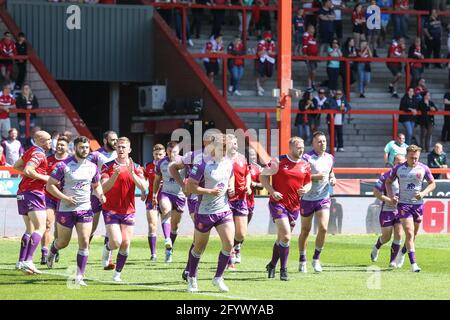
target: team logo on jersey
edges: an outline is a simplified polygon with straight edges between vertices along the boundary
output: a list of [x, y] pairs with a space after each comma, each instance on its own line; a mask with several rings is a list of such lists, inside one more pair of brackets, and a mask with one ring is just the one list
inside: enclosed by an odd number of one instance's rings
[[284, 170], [289, 170], [289, 166], [288, 165], [284, 165]]
[[422, 178], [422, 174], [421, 173], [417, 173], [416, 176], [419, 180], [420, 179]]
[[409, 183], [407, 186], [407, 190], [411, 190], [415, 189], [415, 184], [413, 183]]

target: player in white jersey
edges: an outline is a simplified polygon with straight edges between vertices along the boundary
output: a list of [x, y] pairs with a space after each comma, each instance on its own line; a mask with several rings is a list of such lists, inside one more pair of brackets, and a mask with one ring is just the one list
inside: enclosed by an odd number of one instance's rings
[[[166, 255], [165, 262], [168, 263], [172, 262], [173, 246], [177, 237], [178, 225], [179, 225], [186, 201], [186, 197], [183, 192], [183, 188], [178, 184], [169, 172], [169, 165], [173, 162], [180, 161], [178, 141], [170, 141], [167, 145], [166, 151], [167, 155], [157, 163], [155, 171], [156, 175], [154, 180], [153, 193], [153, 204], [158, 204], [161, 214], [161, 220], [164, 238], [165, 238], [164, 244], [166, 249]], [[183, 168], [180, 173], [182, 177], [186, 176], [185, 170]]]
[[[386, 191], [391, 201], [397, 204], [398, 215], [405, 232], [405, 245], [401, 254], [398, 255], [397, 264], [399, 268], [403, 265], [405, 255], [407, 250], [411, 266], [411, 272], [420, 272], [421, 270], [416, 261], [415, 250], [415, 238], [419, 229], [423, 214], [423, 198], [436, 188], [436, 184], [429, 168], [424, 164], [419, 162], [421, 150], [421, 148], [415, 145], [410, 145], [407, 149], [407, 161], [394, 167], [391, 172], [391, 174], [386, 181]], [[398, 178], [399, 186], [399, 197], [396, 199], [392, 184]], [[428, 185], [422, 192], [423, 180], [427, 180]]]
[[[58, 237], [54, 241], [51, 247], [47, 262], [49, 268], [53, 267], [55, 256], [59, 250], [68, 246], [74, 225], [77, 231], [79, 247], [77, 257], [77, 273], [75, 281], [76, 284], [85, 286], [83, 279], [88, 259], [89, 251], [89, 237], [91, 233], [93, 217], [90, 198], [93, 189], [101, 204], [106, 201], [100, 181], [100, 177], [98, 169], [96, 165], [86, 159], [89, 154], [90, 147], [88, 138], [84, 137], [79, 137], [74, 140], [75, 155], [57, 164], [50, 177], [47, 183], [46, 190], [59, 200], [56, 216], [58, 233]], [[58, 189], [61, 184], [62, 190]]]
[[320, 262], [320, 255], [324, 245], [328, 226], [331, 201], [330, 196], [330, 186], [334, 186], [336, 182], [335, 176], [333, 172], [334, 161], [334, 157], [330, 154], [326, 152], [327, 144], [326, 135], [322, 132], [318, 131], [313, 134], [313, 150], [303, 155], [302, 159], [308, 162], [311, 167], [311, 173], [312, 185], [310, 191], [303, 195], [300, 202], [301, 228], [301, 233], [299, 237], [299, 247], [300, 255], [299, 272], [307, 273], [306, 260], [306, 253], [307, 241], [311, 228], [314, 214], [318, 219], [319, 226], [315, 244], [315, 251], [313, 256], [312, 265], [315, 272], [322, 272], [322, 268]]
[[188, 292], [199, 292], [197, 281], [197, 271], [199, 262], [202, 254], [205, 250], [209, 240], [210, 231], [214, 226], [219, 235], [222, 245], [222, 249], [219, 255], [217, 268], [213, 283], [221, 291], [230, 291], [223, 281], [223, 275], [230, 259], [230, 255], [232, 250], [235, 232], [232, 213], [228, 201], [228, 196], [234, 195], [234, 187], [233, 164], [226, 156], [226, 141], [224, 135], [216, 135], [213, 142], [214, 148], [210, 157], [203, 160], [201, 164], [195, 164], [187, 181], [187, 192], [199, 194], [199, 203], [196, 209], [195, 219], [194, 247], [190, 252], [189, 261]]
[[[382, 202], [381, 212], [379, 218], [382, 233], [380, 237], [378, 237], [377, 241], [372, 250], [371, 257], [372, 262], [377, 262], [379, 250], [382, 245], [388, 243], [390, 240], [393, 233], [394, 239], [391, 246], [391, 254], [389, 267], [393, 268], [397, 267], [395, 261], [401, 245], [402, 229], [398, 215], [397, 207], [386, 194], [386, 180], [391, 175], [391, 170], [381, 175], [378, 181], [377, 181], [373, 190], [375, 197]], [[394, 166], [405, 162], [405, 158], [404, 155], [399, 154], [394, 157]], [[397, 179], [392, 185], [394, 195], [398, 198], [399, 190], [399, 185]]]

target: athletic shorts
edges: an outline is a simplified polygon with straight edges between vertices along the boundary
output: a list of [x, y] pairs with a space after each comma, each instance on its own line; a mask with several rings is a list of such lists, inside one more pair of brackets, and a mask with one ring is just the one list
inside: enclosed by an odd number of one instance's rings
[[329, 210], [331, 205], [331, 200], [330, 198], [326, 198], [321, 200], [313, 201], [301, 200], [300, 203], [300, 213], [302, 217], [308, 217], [319, 211], [325, 210]]
[[172, 210], [175, 210], [181, 213], [184, 211], [184, 207], [186, 203], [186, 199], [185, 197], [181, 197], [171, 194], [163, 192], [160, 192], [158, 195], [158, 201], [159, 203], [162, 199], [166, 199], [169, 200], [172, 206]]
[[91, 195], [90, 199], [92, 211], [95, 213], [100, 212], [102, 210], [102, 206], [99, 199], [94, 195]]
[[217, 62], [205, 62], [204, 60], [204, 64], [206, 71], [206, 72], [208, 75], [212, 73], [215, 75], [218, 75], [219, 71], [219, 63]]
[[196, 213], [194, 217], [194, 222], [196, 230], [202, 233], [206, 233], [210, 231], [214, 227], [216, 227], [222, 224], [229, 223], [233, 223], [233, 213], [230, 211], [220, 213], [216, 214], [200, 214]]
[[280, 203], [273, 202], [269, 202], [269, 210], [271, 215], [274, 222], [278, 219], [288, 218], [290, 224], [293, 228], [296, 224], [296, 220], [298, 219], [299, 214], [299, 210], [291, 211], [287, 209]]
[[56, 200], [46, 195], [45, 198], [46, 205], [46, 209], [51, 209], [55, 211], [56, 211], [58, 203], [58, 200]]
[[274, 64], [271, 63], [267, 61], [263, 62], [262, 62], [259, 60], [257, 60], [257, 70], [260, 77], [264, 77], [271, 78], [273, 74], [273, 70]]
[[189, 197], [187, 200], [188, 207], [189, 213], [189, 214], [194, 213], [195, 213], [198, 205], [198, 197], [194, 197], [194, 198]]
[[380, 226], [384, 228], [385, 227], [391, 227], [395, 225], [400, 223], [400, 219], [398, 217], [397, 211], [381, 211], [380, 214], [379, 218]]
[[398, 211], [398, 218], [400, 219], [413, 218], [414, 222], [419, 223], [423, 222], [422, 221], [423, 211], [423, 204], [404, 204], [400, 203], [397, 205]]
[[56, 212], [56, 221], [61, 225], [68, 228], [72, 229], [76, 224], [81, 223], [92, 223], [94, 214], [92, 210], [80, 210], [82, 211], [62, 212], [60, 211]]
[[247, 200], [245, 199], [241, 200], [229, 201], [229, 205], [232, 212], [233, 212], [233, 216], [248, 216], [249, 213], [248, 210]]
[[18, 211], [19, 215], [28, 215], [28, 212], [35, 211], [46, 211], [46, 203], [45, 194], [40, 192], [34, 191], [25, 191], [17, 194], [17, 199]]
[[388, 62], [387, 66], [393, 76], [395, 76], [399, 74], [400, 72], [401, 74], [401, 65], [389, 63]]
[[317, 70], [318, 65], [317, 61], [305, 61], [308, 73], [309, 72], [313, 72], [313, 71]]
[[103, 214], [105, 225], [117, 224], [122, 225], [134, 226], [135, 224], [135, 214], [133, 213], [127, 214], [123, 214], [115, 213], [108, 211], [103, 211]]

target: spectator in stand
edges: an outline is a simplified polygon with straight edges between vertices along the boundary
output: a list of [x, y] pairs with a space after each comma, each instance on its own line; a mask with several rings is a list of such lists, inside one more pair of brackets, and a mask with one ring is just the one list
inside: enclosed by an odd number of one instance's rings
[[343, 0], [331, 0], [333, 6], [332, 7], [335, 14], [334, 27], [334, 31], [339, 42], [342, 42], [343, 37], [343, 33], [342, 12], [342, 8], [346, 8], [345, 4]]
[[11, 166], [15, 166], [14, 165], [19, 158], [23, 155], [24, 151], [22, 145], [19, 140], [17, 140], [18, 135], [18, 131], [16, 128], [12, 128], [9, 130], [9, 134], [8, 139], [4, 140], [1, 144], [3, 148], [3, 151], [5, 155], [7, 164]]
[[[318, 93], [319, 94], [314, 97], [315, 103], [317, 109], [315, 110], [321, 110], [326, 108], [326, 104], [328, 100], [325, 89], [320, 87]], [[320, 125], [320, 121], [321, 115], [319, 114], [311, 114], [309, 120], [311, 128], [311, 133], [313, 134], [317, 131], [319, 130]]]
[[[450, 22], [447, 26], [448, 37], [447, 38], [447, 52], [448, 52], [446, 57], [448, 58], [446, 59], [450, 59]], [[449, 70], [448, 77], [448, 86], [450, 89], [450, 61], [447, 66]]]
[[[431, 57], [432, 53], [434, 59], [439, 59], [440, 57], [441, 44], [442, 30], [442, 25], [437, 13], [437, 10], [433, 9], [430, 15], [424, 25], [424, 30], [423, 28], [424, 33], [425, 43], [427, 48], [425, 56], [427, 59]], [[436, 68], [442, 68], [442, 65], [439, 63], [435, 63]], [[424, 65], [428, 68], [428, 63]]]
[[68, 140], [69, 141], [68, 146], [68, 150], [71, 155], [75, 154], [74, 153], [74, 148], [73, 135], [71, 131], [66, 130], [65, 132], [64, 130], [63, 136], [65, 136]]
[[[223, 43], [223, 39], [221, 34], [217, 34], [208, 41], [205, 46], [203, 53], [211, 54], [214, 53], [224, 53]], [[219, 72], [219, 62], [218, 58], [203, 58], [203, 62], [208, 76], [211, 82], [214, 82], [214, 78]]]
[[[408, 53], [408, 58], [413, 59], [422, 60], [426, 57], [424, 57], [424, 53], [426, 52], [425, 48], [422, 46], [421, 39], [420, 37], [416, 37], [414, 42], [415, 43], [410, 46]], [[411, 64], [411, 82], [410, 86], [414, 88], [417, 84], [417, 82], [422, 76], [424, 68], [422, 63], [418, 61]]]
[[[204, 9], [202, 8], [193, 8], [192, 11], [192, 17], [191, 30], [192, 34], [195, 34], [195, 38], [199, 40], [200, 36], [202, 24], [204, 17]], [[211, 5], [210, 0], [193, 0], [194, 5], [195, 4], [206, 5]]]
[[0, 57], [2, 58], [0, 61], [0, 70], [5, 82], [10, 82], [11, 78], [11, 75], [13, 71], [13, 60], [7, 58], [11, 58], [17, 55], [17, 51], [16, 48], [15, 43], [10, 32], [6, 31], [4, 34], [4, 38], [0, 40]]
[[356, 3], [353, 10], [352, 16], [353, 32], [353, 36], [355, 40], [355, 44], [356, 48], [360, 49], [360, 42], [361, 40], [365, 40], [365, 30], [366, 22], [365, 15], [363, 11], [363, 7], [361, 3]]
[[426, 81], [424, 78], [420, 78], [417, 86], [414, 90], [414, 94], [417, 101], [419, 102], [423, 100], [424, 95], [428, 92], [428, 88], [426, 86]]
[[[450, 141], [450, 115], [446, 115], [445, 117], [444, 115], [444, 122], [441, 135], [441, 141], [446, 142]], [[447, 92], [444, 96], [444, 111], [450, 112], [450, 92]]]
[[[20, 90], [22, 87], [25, 81], [26, 76], [27, 60], [16, 60], [16, 64], [18, 69], [18, 72], [16, 81], [15, 86], [15, 90]], [[18, 41], [15, 43], [17, 55], [24, 55], [24, 56], [28, 54], [27, 45], [25, 35], [22, 31], [18, 35]]]
[[407, 152], [406, 150], [408, 146], [409, 145], [405, 143], [405, 135], [402, 133], [398, 133], [397, 138], [387, 143], [384, 149], [384, 162], [386, 167], [391, 167], [391, 169], [394, 165], [395, 157], [398, 155], [402, 155], [406, 156]]
[[414, 130], [416, 121], [416, 117], [418, 106], [418, 102], [414, 96], [414, 88], [409, 87], [407, 91], [400, 101], [400, 105], [399, 110], [410, 113], [407, 115], [399, 115], [399, 122], [404, 126], [406, 133], [405, 141], [407, 145], [410, 145], [414, 136]]
[[34, 146], [38, 146], [37, 145], [34, 139], [36, 133], [42, 129], [38, 126], [35, 126], [31, 131], [30, 136], [26, 138], [25, 145], [25, 151]]
[[[338, 82], [340, 67], [340, 61], [336, 60], [330, 60], [327, 64], [328, 86], [331, 95], [334, 96], [336, 91], [338, 87]], [[332, 40], [328, 49], [328, 57], [335, 57], [339, 58], [342, 57], [342, 53], [340, 49], [339, 43], [337, 39]]]
[[[400, 79], [401, 79], [402, 65], [400, 62], [387, 62], [386, 64], [394, 78], [389, 85], [388, 92], [392, 94], [392, 97], [399, 98], [397, 91], [397, 86]], [[388, 58], [406, 58], [406, 50], [404, 38], [399, 38], [398, 41], [394, 39], [389, 49], [388, 54]]]
[[432, 133], [434, 125], [434, 116], [429, 114], [429, 112], [437, 111], [438, 110], [434, 103], [431, 100], [431, 96], [430, 92], [426, 92], [424, 96], [422, 101], [420, 101], [418, 105], [418, 110], [422, 113], [418, 117], [418, 123], [420, 126], [420, 136], [421, 146], [425, 152], [430, 152], [430, 147], [432, 143]]
[[302, 42], [305, 31], [304, 9], [300, 8], [301, 9], [298, 9], [296, 14], [293, 18], [294, 40], [295, 47], [295, 51], [294, 54], [300, 55], [301, 53], [301, 49], [303, 42]]
[[[36, 97], [33, 93], [29, 84], [24, 84], [21, 91], [17, 96], [16, 103], [16, 107], [19, 109], [37, 109], [39, 106], [38, 101]], [[25, 113], [18, 113], [17, 118], [18, 116], [19, 135], [19, 139], [23, 145], [25, 143], [26, 119]], [[30, 128], [33, 128], [35, 125], [36, 114], [32, 113], [30, 116]]]
[[[379, 36], [381, 31], [381, 14], [379, 19], [373, 17], [373, 16], [378, 14], [381, 10], [379, 6], [376, 4], [376, 0], [371, 0], [371, 4], [366, 8], [366, 24], [367, 40], [371, 49], [373, 53], [373, 57], [378, 57], [377, 53], [378, 41]], [[370, 20], [369, 17], [372, 17]]]
[[257, 68], [257, 79], [256, 77], [257, 95], [260, 96], [264, 96], [264, 88], [261, 86], [273, 75], [273, 70], [276, 60], [276, 45], [272, 38], [272, 34], [269, 32], [265, 32], [263, 35], [263, 39], [258, 44], [256, 50], [257, 56], [257, 60], [256, 64]]
[[[335, 144], [335, 151], [342, 152], [346, 150], [344, 148], [343, 129], [345, 121], [345, 113], [352, 109], [349, 104], [346, 100], [341, 90], [337, 90], [335, 96], [328, 99], [325, 105], [326, 109], [339, 111], [339, 113], [335, 114], [334, 117]], [[330, 117], [328, 114], [327, 118], [328, 120], [329, 132], [331, 132], [330, 125]]]
[[[216, 36], [220, 34], [221, 34], [222, 25], [224, 24], [225, 12], [225, 10], [221, 9], [217, 10], [211, 10], [213, 18], [213, 23], [212, 27], [211, 36]], [[221, 5], [227, 5], [225, 4], [231, 5], [231, 2], [228, 0], [211, 0], [211, 2], [212, 6]]]
[[[381, 31], [379, 39], [379, 47], [384, 47], [386, 39], [387, 27], [389, 23], [391, 16], [391, 14], [386, 13], [382, 13], [381, 16]], [[377, 4], [381, 9], [385, 8], [388, 9], [392, 9], [394, 0], [377, 0]]]
[[[371, 77], [371, 63], [369, 62], [358, 62], [357, 66], [358, 70], [359, 82], [359, 88], [360, 98], [365, 98], [365, 88], [370, 81]], [[368, 45], [367, 41], [363, 40], [362, 42], [361, 40], [361, 47], [357, 55], [361, 58], [367, 58], [372, 57], [372, 53]]]
[[[448, 168], [446, 154], [443, 150], [443, 144], [438, 142], [439, 143], [436, 143], [433, 150], [428, 154], [427, 159], [427, 164], [429, 168]], [[433, 174], [434, 179], [439, 179], [441, 176], [441, 174]], [[444, 174], [442, 175], [445, 180], [445, 176]]]
[[319, 11], [319, 37], [321, 46], [320, 49], [321, 56], [325, 52], [328, 45], [333, 41], [334, 29], [335, 14], [332, 8], [332, 4], [331, 0], [324, 0], [323, 4]]
[[[230, 63], [229, 67], [231, 70], [231, 85], [229, 89], [230, 93], [231, 93], [237, 96], [241, 96], [240, 89], [240, 81], [244, 74], [244, 59], [240, 58], [234, 59], [229, 59], [229, 63]], [[234, 40], [228, 47], [228, 54], [236, 56], [241, 56], [247, 54], [243, 44], [242, 40], [238, 34]]]
[[[252, 8], [254, 1], [255, 0], [239, 0], [239, 4], [246, 7], [247, 11], [246, 12], [246, 24], [245, 28], [247, 36], [248, 38], [249, 31], [250, 21], [251, 23], [252, 12], [251, 8]], [[243, 15], [242, 11], [238, 11], [237, 16], [238, 14], [239, 24], [239, 32], [241, 36], [242, 40], [244, 36], [243, 31]]]
[[[303, 55], [308, 56], [318, 56], [319, 50], [317, 42], [315, 38], [315, 29], [314, 25], [308, 25], [307, 30], [303, 36], [303, 44], [302, 51]], [[316, 71], [318, 66], [318, 62], [311, 60], [306, 60], [305, 62], [307, 67], [308, 77], [308, 89], [316, 91], [314, 83], [316, 75]]]
[[53, 155], [56, 151], [56, 149], [59, 137], [61, 136], [59, 132], [57, 131], [52, 131], [51, 135], [52, 139], [52, 143], [51, 152]]
[[[406, 14], [395, 14], [393, 15], [394, 21], [394, 37], [397, 38], [403, 37], [404, 38], [409, 39], [408, 32], [408, 24], [409, 16]], [[395, 0], [394, 7], [395, 11], [396, 10], [402, 11], [409, 10], [409, 0]]]
[[261, 36], [264, 29], [264, 31], [268, 31], [272, 29], [271, 24], [270, 12], [266, 10], [261, 10], [261, 8], [264, 8], [269, 6], [270, 5], [269, 0], [256, 0], [256, 6], [258, 18], [258, 22], [256, 23], [257, 37], [258, 40], [261, 40]]
[[[298, 136], [302, 138], [305, 142], [309, 144], [311, 139], [310, 140], [311, 134], [311, 128], [309, 120], [310, 120], [310, 114], [297, 114], [295, 120], [294, 124], [298, 130]], [[311, 91], [306, 91], [302, 98], [299, 102], [298, 107], [300, 111], [305, 111], [316, 110], [317, 108], [316, 100], [314, 99]]]
[[[315, 12], [309, 11], [305, 11], [305, 26], [313, 25], [315, 28], [317, 25], [317, 13]], [[319, 6], [318, 1], [314, 0], [302, 0], [301, 2], [303, 6], [304, 9], [311, 9], [318, 8]]]
[[[175, 28], [177, 37], [181, 40], [183, 39], [182, 22], [183, 18], [182, 17], [182, 9], [180, 8], [176, 8], [175, 11]], [[191, 38], [190, 27], [189, 19], [189, 15], [186, 15], [186, 22], [185, 20], [186, 26], [185, 25], [186, 31], [186, 39], [189, 46], [193, 48], [194, 44]], [[192, 4], [192, 0], [177, 0], [176, 2], [189, 5]]]
[[[347, 38], [347, 39], [342, 49], [342, 51], [343, 57], [352, 58], [354, 58], [358, 56], [358, 52], [356, 47], [355, 44], [355, 40], [352, 38]], [[357, 67], [357, 63], [351, 62], [350, 63], [350, 85], [352, 85], [356, 80]], [[346, 76], [345, 63], [341, 63], [340, 66], [340, 73], [342, 78], [343, 84], [343, 88], [344, 92], [347, 92], [346, 81]]]
[[0, 133], [3, 140], [8, 138], [9, 131], [11, 128], [10, 118], [9, 114], [9, 110], [16, 107], [16, 101], [11, 93], [11, 88], [9, 84], [4, 84], [2, 88], [2, 92], [0, 96]]

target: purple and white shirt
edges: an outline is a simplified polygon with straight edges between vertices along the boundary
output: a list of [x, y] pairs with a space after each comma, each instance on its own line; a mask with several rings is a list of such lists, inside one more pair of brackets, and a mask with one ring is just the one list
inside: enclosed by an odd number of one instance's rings
[[74, 155], [65, 160], [57, 164], [51, 174], [51, 177], [60, 182], [62, 187], [62, 192], [67, 196], [74, 196], [77, 201], [76, 205], [69, 204], [64, 201], [59, 201], [58, 211], [67, 212], [87, 210], [91, 210], [91, 203], [90, 199], [91, 191], [91, 184], [100, 182], [100, 174], [96, 165], [89, 161], [85, 161], [82, 163], [78, 162]]
[[[179, 197], [185, 197], [184, 192], [183, 194], [182, 188], [171, 175], [169, 171], [169, 164], [173, 162], [171, 162], [168, 156], [166, 156], [158, 162], [155, 168], [155, 172], [162, 177], [163, 184], [161, 190], [161, 192], [167, 193]], [[179, 171], [181, 177], [186, 177], [186, 170], [183, 169]], [[175, 160], [178, 162], [182, 159], [179, 157]]]
[[[391, 170], [387, 172], [386, 172], [380, 176], [375, 185], [375, 188], [380, 192], [385, 195], [387, 195], [386, 188], [386, 181], [391, 174]], [[382, 211], [387, 211], [392, 212], [397, 210], [397, 206], [392, 206], [387, 203], [383, 202], [382, 209]], [[399, 196], [399, 185], [398, 180], [394, 180], [392, 184], [392, 190], [394, 194], [394, 195]]]
[[398, 165], [393, 168], [389, 177], [393, 182], [398, 178], [399, 186], [399, 203], [406, 204], [423, 204], [423, 199], [417, 200], [415, 197], [417, 193], [422, 191], [423, 183], [425, 178], [429, 184], [434, 181], [434, 179], [428, 166], [424, 164], [419, 162], [415, 167], [409, 167], [407, 162], [404, 163]]
[[3, 147], [6, 160], [6, 163], [12, 166], [14, 166], [15, 162], [23, 155], [24, 151], [24, 150], [20, 141], [18, 140], [10, 141], [12, 140], [7, 139], [2, 142]]
[[100, 155], [98, 165], [100, 171], [103, 165], [116, 159], [117, 157], [117, 153], [115, 150], [111, 152], [109, 152], [103, 147], [102, 147], [95, 152], [98, 152]]
[[[302, 155], [302, 159], [309, 163], [311, 168], [311, 174], [317, 174], [323, 172], [331, 173], [334, 165], [334, 157], [328, 153], [324, 153], [321, 157], [313, 150]], [[330, 197], [330, 188], [329, 179], [324, 179], [319, 181], [317, 180], [312, 180], [311, 190], [307, 193], [303, 195], [302, 199], [308, 201], [317, 201], [325, 199]]]
[[218, 196], [210, 195], [199, 195], [198, 199], [199, 203], [197, 210], [197, 214], [204, 215], [216, 214], [226, 212], [230, 210], [227, 191], [230, 178], [233, 174], [233, 164], [231, 160], [227, 158], [223, 158], [220, 162], [216, 162], [213, 158], [207, 157], [209, 158], [204, 158], [200, 164], [195, 164], [191, 171], [190, 178], [199, 182], [199, 186], [208, 189], [220, 188], [222, 191]]

